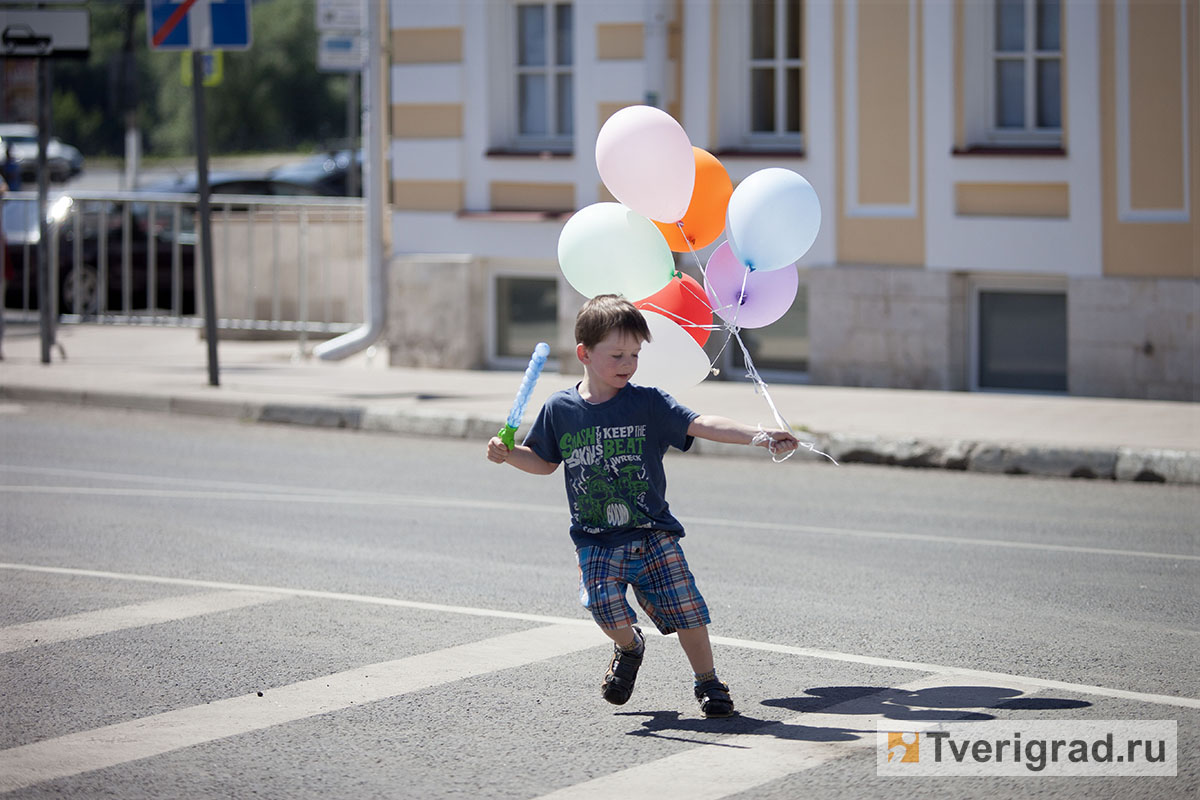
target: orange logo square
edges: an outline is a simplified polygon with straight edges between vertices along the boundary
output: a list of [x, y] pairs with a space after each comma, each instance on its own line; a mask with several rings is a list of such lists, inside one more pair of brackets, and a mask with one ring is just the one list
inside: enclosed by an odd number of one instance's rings
[[920, 738], [918, 733], [909, 731], [910, 732], [888, 732], [888, 751], [887, 759], [888, 763], [919, 763], [919, 752]]

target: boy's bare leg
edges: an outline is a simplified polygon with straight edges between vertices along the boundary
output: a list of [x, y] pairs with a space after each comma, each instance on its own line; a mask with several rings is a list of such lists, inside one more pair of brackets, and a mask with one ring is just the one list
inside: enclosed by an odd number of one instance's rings
[[677, 630], [677, 634], [681, 645], [691, 665], [693, 671], [697, 676], [714, 670], [714, 659], [708, 632], [706, 625], [694, 628]]
[[625, 626], [623, 627], [614, 629], [600, 628], [616, 645], [623, 648], [627, 648], [636, 643], [636, 637], [632, 626]]
[[696, 678], [696, 697], [700, 704], [702, 714], [707, 718], [732, 716], [735, 712], [733, 702], [729, 694], [728, 687], [716, 678], [711, 644], [706, 626], [676, 631], [681, 644], [689, 660]]

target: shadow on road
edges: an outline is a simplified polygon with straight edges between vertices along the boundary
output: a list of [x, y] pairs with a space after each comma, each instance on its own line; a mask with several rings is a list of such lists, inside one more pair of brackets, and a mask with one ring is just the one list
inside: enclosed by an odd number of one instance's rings
[[[995, 686], [951, 686], [912, 690], [873, 686], [833, 686], [806, 689], [805, 695], [764, 700], [761, 705], [802, 713], [847, 715], [849, 724], [856, 715], [910, 722], [964, 722], [992, 720], [997, 716], [980, 710], [1056, 710], [1089, 707], [1091, 703], [1074, 699], [1024, 697], [1021, 690]], [[873, 721], [868, 729], [854, 726], [805, 725], [801, 723], [772, 721], [741, 714], [731, 719], [708, 719], [684, 717], [678, 711], [620, 712], [617, 716], [646, 717], [639, 728], [628, 735], [655, 737], [691, 743], [740, 748], [745, 745], [691, 738], [685, 734], [764, 735], [784, 739], [820, 742], [840, 742], [856, 740], [876, 733]]]
[[1091, 706], [1089, 702], [1059, 698], [1024, 698], [1022, 690], [993, 686], [949, 686], [912, 690], [865, 686], [836, 686], [809, 688], [804, 696], [763, 700], [763, 705], [801, 712], [819, 712], [855, 715], [875, 715], [887, 719], [906, 721], [982, 721], [995, 719], [995, 715], [970, 709], [1025, 710], [1071, 709]]

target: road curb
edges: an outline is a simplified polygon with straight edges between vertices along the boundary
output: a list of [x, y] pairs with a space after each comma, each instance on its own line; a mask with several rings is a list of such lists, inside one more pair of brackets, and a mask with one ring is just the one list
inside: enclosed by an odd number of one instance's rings
[[[1200, 485], [1200, 452], [1128, 447], [1090, 448], [961, 440], [890, 439], [885, 437], [846, 434], [801, 432], [798, 438], [842, 465], [855, 463], [1001, 474], [1191, 485]], [[0, 386], [0, 398], [18, 402], [41, 402], [181, 414], [254, 422], [434, 437], [486, 440], [499, 429], [505, 420], [471, 414], [431, 410], [378, 411], [359, 406], [252, 402], [241, 399], [29, 386]], [[742, 457], [758, 455], [744, 446], [697, 440], [691, 451], [697, 454]], [[829, 464], [825, 458], [801, 450], [797, 456]]]

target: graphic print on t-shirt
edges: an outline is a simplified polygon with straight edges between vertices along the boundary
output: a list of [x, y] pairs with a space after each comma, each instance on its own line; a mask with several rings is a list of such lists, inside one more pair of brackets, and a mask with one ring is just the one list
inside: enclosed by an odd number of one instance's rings
[[569, 483], [575, 498], [574, 514], [579, 524], [590, 534], [614, 528], [647, 527], [652, 524], [647, 514], [646, 493], [650, 486], [643, 462], [643, 452], [646, 436], [646, 425], [594, 426], [563, 434], [559, 444]]

